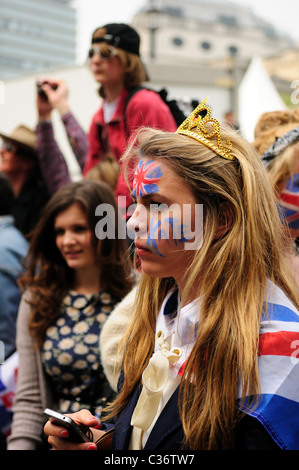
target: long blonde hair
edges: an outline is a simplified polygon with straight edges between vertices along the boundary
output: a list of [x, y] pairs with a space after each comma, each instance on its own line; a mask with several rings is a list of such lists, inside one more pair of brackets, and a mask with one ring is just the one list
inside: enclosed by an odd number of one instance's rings
[[[179, 406], [185, 437], [185, 449], [228, 449], [233, 447], [234, 433], [237, 418], [236, 405], [237, 383], [242, 379], [244, 393], [255, 396], [259, 394], [258, 357], [258, 338], [264, 300], [266, 296], [266, 280], [270, 279], [281, 288], [298, 308], [299, 298], [284, 262], [284, 238], [275, 204], [274, 196], [265, 171], [254, 148], [231, 129], [222, 128], [223, 141], [231, 140], [236, 161], [229, 161], [216, 155], [208, 148], [189, 137], [155, 130], [143, 129], [138, 136], [139, 158], [148, 157], [162, 161], [180, 176], [193, 192], [197, 201], [203, 204], [204, 214], [204, 234], [202, 247], [194, 253], [194, 259], [186, 274], [186, 287], [181, 296], [182, 304], [188, 297], [188, 292], [196, 285], [197, 297], [202, 298], [196, 341], [187, 363], [181, 384]], [[174, 286], [174, 280], [170, 278], [158, 279], [142, 274], [136, 302], [135, 314], [128, 332], [124, 354], [124, 384], [119, 395], [110, 408], [112, 415], [122, 410], [126, 404], [153, 352], [156, 318], [166, 293]], [[227, 233], [217, 240], [215, 233], [221, 219], [223, 204], [231, 211], [233, 223]], [[133, 145], [127, 151], [125, 158], [134, 159]]]

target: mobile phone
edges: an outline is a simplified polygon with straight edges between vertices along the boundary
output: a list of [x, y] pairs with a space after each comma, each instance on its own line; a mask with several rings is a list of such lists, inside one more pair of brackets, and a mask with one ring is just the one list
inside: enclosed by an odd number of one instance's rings
[[92, 442], [92, 434], [88, 427], [85, 433], [75, 422], [73, 419], [56, 411], [46, 408], [43, 413], [49, 418], [52, 418], [51, 421], [54, 424], [63, 427], [69, 431], [69, 439], [75, 442]]

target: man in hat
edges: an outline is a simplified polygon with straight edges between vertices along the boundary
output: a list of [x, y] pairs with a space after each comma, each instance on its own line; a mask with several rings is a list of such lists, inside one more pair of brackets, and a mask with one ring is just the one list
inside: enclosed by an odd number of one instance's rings
[[0, 133], [2, 140], [0, 151], [0, 171], [7, 175], [12, 186], [15, 199], [12, 211], [12, 214], [15, 219], [16, 227], [28, 238], [37, 221], [41, 210], [48, 200], [49, 196], [45, 185], [41, 176], [36, 149], [36, 134], [26, 126], [20, 124], [10, 135]]

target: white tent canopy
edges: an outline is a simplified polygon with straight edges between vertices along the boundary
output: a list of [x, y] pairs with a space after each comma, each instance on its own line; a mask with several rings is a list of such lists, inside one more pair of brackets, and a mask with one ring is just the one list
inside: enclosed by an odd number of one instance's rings
[[241, 134], [248, 140], [251, 142], [254, 140], [254, 128], [260, 116], [265, 112], [287, 109], [286, 106], [275, 87], [264, 66], [261, 59], [258, 57], [254, 57], [251, 62], [244, 76], [239, 88], [239, 92], [238, 103], [239, 103], [238, 116]]

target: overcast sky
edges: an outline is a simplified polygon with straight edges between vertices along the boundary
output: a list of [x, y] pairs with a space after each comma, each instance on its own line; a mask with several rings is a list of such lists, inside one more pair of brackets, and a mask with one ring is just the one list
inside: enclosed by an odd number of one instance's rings
[[[146, 4], [146, 0], [75, 0], [79, 13], [79, 60], [84, 60], [88, 49], [91, 35], [95, 28], [106, 23], [113, 22], [121, 22], [130, 23], [133, 16], [142, 6]], [[299, 41], [299, 30], [298, 26], [299, 16], [299, 0], [231, 0], [232, 2], [241, 4], [251, 6], [256, 14], [268, 21], [281, 31], [287, 33]]]

